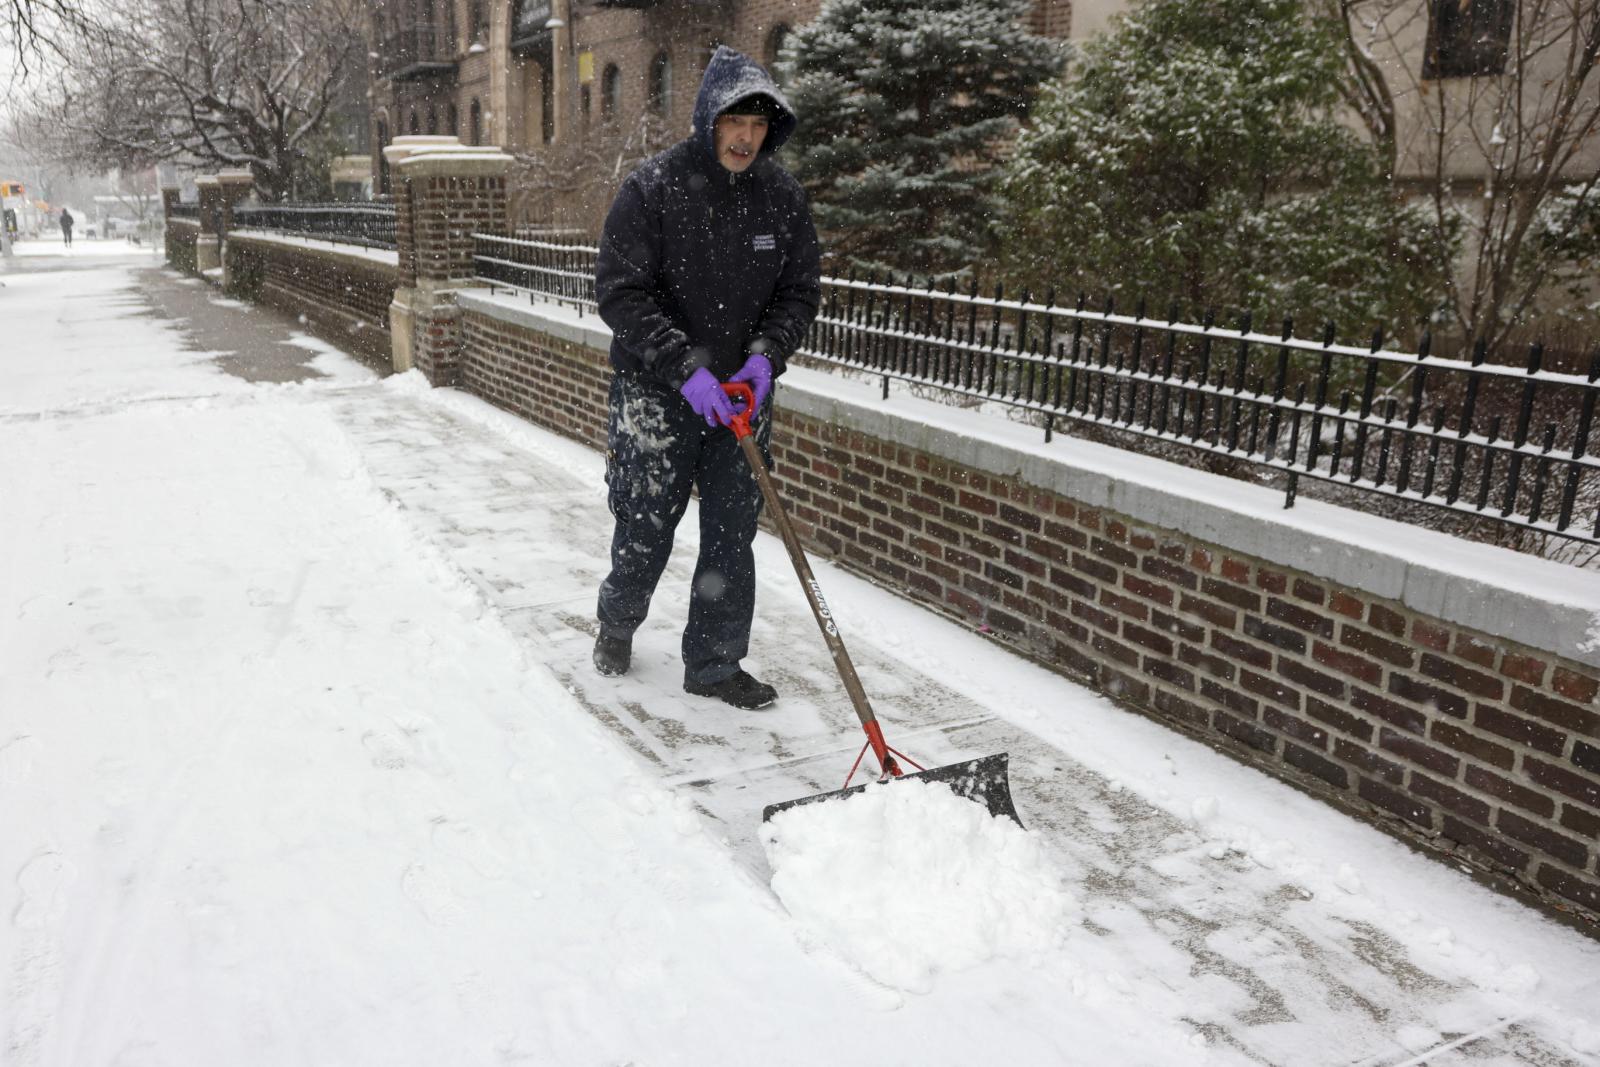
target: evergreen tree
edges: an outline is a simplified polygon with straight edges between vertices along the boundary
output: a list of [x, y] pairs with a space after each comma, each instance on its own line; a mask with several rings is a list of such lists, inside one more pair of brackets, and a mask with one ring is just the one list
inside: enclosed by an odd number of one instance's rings
[[1300, 0], [1141, 0], [1109, 32], [1090, 42], [1063, 79], [1047, 87], [1032, 128], [1022, 133], [1002, 185], [1014, 212], [1007, 235], [1008, 266], [1037, 291], [1054, 285], [1148, 300], [1162, 313], [1172, 301], [1229, 311], [1253, 305], [1266, 313], [1364, 326], [1383, 321], [1411, 325], [1438, 306], [1443, 290], [1440, 264], [1451, 251], [1440, 248], [1420, 212], [1399, 206], [1379, 173], [1375, 152], [1338, 121], [1340, 54], [1325, 25], [1307, 18]]
[[1023, 29], [1030, 0], [935, 0], [917, 5], [892, 0], [826, 0], [818, 18], [792, 36], [783, 65], [791, 98], [804, 120], [795, 141], [794, 172], [807, 189], [830, 256], [854, 266], [934, 274], [962, 270], [992, 251], [1000, 209], [995, 192], [997, 166], [1042, 82], [1059, 68], [1060, 45]]

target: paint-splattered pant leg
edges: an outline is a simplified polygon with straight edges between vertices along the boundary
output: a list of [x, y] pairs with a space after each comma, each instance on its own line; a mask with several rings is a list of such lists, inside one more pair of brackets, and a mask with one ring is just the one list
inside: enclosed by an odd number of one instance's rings
[[[683, 648], [686, 678], [710, 684], [732, 675], [747, 652], [754, 601], [754, 568], [751, 548], [761, 507], [759, 489], [732, 431], [708, 428], [675, 391], [649, 380], [617, 376], [611, 388], [607, 475], [610, 506], [615, 520], [610, 573], [601, 585], [597, 615], [604, 636], [627, 638], [643, 623], [656, 587], [670, 557], [675, 530], [695, 486], [700, 490], [701, 549], [693, 582]], [[770, 400], [757, 425], [757, 442], [770, 466]]]
[[[701, 542], [682, 647], [686, 679], [712, 685], [734, 674], [747, 653], [754, 608], [755, 578], [752, 544], [763, 502], [759, 488], [733, 432], [721, 429], [706, 433], [697, 468]], [[756, 423], [756, 439], [765, 462], [770, 466], [770, 406]]]
[[607, 466], [608, 503], [615, 521], [611, 549], [611, 571], [600, 586], [597, 615], [603, 637], [629, 638], [645, 620], [654, 591], [670, 557], [675, 529], [686, 508], [691, 493], [702, 421], [686, 425], [673, 409], [681, 407], [694, 417], [680, 396], [663, 386], [618, 375], [610, 387]]

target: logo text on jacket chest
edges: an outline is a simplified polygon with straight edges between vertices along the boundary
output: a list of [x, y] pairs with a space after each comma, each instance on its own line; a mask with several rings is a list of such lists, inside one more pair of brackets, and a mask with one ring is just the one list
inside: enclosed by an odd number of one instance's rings
[[776, 239], [774, 234], [758, 234], [753, 236], [752, 241], [752, 247], [754, 251], [771, 251], [776, 249]]

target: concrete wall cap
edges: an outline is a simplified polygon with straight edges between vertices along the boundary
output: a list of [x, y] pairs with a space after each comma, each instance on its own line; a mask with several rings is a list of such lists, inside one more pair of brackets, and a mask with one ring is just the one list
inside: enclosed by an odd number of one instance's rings
[[381, 150], [389, 165], [395, 165], [415, 152], [430, 147], [460, 145], [459, 137], [446, 135], [407, 135], [394, 138], [392, 142]]
[[398, 253], [392, 250], [367, 248], [242, 228], [231, 232], [228, 238], [230, 243], [271, 245], [290, 250], [296, 254], [338, 265], [337, 269], [379, 273], [391, 277], [398, 269]]
[[195, 186], [202, 186], [207, 187], [220, 185], [219, 177], [213, 175], [199, 175], [194, 180]]
[[231, 185], [246, 184], [253, 184], [254, 179], [250, 171], [236, 170], [218, 172], [214, 179], [219, 183]]
[[504, 175], [516, 161], [511, 156], [493, 148], [476, 148], [469, 151], [422, 151], [412, 154], [395, 164], [395, 169], [407, 178], [422, 176], [448, 176], [475, 177]]

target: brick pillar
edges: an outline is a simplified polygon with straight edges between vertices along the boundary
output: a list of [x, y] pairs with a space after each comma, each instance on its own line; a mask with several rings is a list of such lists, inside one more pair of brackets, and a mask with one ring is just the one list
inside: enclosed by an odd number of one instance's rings
[[506, 177], [514, 160], [496, 147], [462, 146], [456, 138], [401, 138], [384, 149], [394, 176], [399, 267], [395, 297], [390, 309], [391, 344], [395, 370], [404, 371], [416, 365], [435, 387], [456, 384], [461, 346], [456, 291], [473, 285], [473, 232], [505, 233], [510, 229]]
[[254, 179], [248, 171], [224, 171], [215, 176], [218, 186], [218, 211], [220, 230], [219, 258], [223, 271], [223, 287], [225, 291], [231, 289], [231, 280], [228, 267], [227, 236], [233, 230], [233, 208], [245, 199], [254, 191]]
[[222, 188], [217, 176], [203, 175], [195, 179], [198, 195], [199, 232], [195, 243], [196, 270], [202, 274], [220, 266], [220, 240], [219, 227], [221, 223]]
[[176, 187], [162, 187], [160, 191], [162, 200], [163, 220], [164, 258], [168, 265], [174, 265], [173, 242], [171, 220], [173, 210], [180, 200], [180, 189]]

